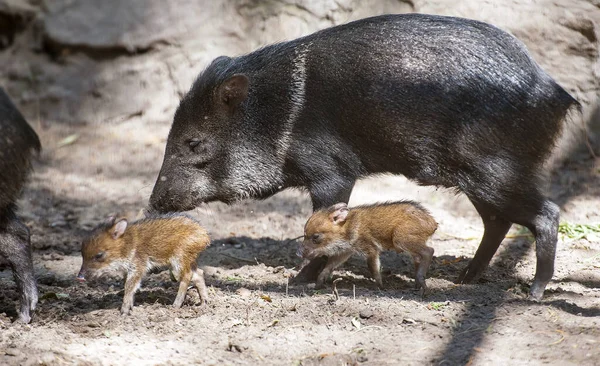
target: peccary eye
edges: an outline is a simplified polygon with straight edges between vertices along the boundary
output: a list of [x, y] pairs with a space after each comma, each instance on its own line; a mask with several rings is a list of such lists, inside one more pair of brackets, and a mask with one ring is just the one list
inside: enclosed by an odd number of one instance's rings
[[311, 236], [311, 240], [315, 243], [318, 244], [322, 239], [323, 234], [316, 233]]
[[197, 163], [194, 165], [197, 169], [201, 169], [199, 170], [206, 168], [208, 164], [208, 162], [204, 161], [202, 162]]
[[103, 251], [98, 253], [94, 256], [94, 260], [97, 261], [103, 261], [105, 258], [105, 254], [107, 254]]

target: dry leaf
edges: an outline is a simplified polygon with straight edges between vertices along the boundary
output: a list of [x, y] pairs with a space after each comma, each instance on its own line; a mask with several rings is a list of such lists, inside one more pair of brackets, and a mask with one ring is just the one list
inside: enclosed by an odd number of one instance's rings
[[358, 318], [357, 317], [353, 317], [355, 318], [352, 318], [351, 322], [353, 326], [357, 328], [359, 331], [361, 328], [361, 324]]
[[56, 147], [59, 148], [70, 145], [74, 143], [78, 140], [79, 136], [78, 134], [73, 134], [66, 137], [57, 143]]

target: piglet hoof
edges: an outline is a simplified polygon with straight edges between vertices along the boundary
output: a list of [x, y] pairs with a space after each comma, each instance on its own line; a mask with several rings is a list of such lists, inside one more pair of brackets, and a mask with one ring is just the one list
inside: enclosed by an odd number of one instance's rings
[[120, 312], [121, 316], [125, 317], [129, 315], [132, 307], [123, 305], [120, 310]]
[[208, 305], [209, 301], [209, 297], [207, 291], [205, 290], [206, 291], [199, 292], [200, 307], [201, 306], [203, 306]]

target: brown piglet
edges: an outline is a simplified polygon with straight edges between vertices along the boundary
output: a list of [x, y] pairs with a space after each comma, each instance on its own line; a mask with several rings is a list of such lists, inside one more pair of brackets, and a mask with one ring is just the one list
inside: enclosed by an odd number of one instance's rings
[[197, 267], [196, 258], [210, 244], [210, 239], [205, 229], [193, 219], [187, 216], [178, 214], [168, 214], [168, 215], [152, 216], [130, 223], [124, 218], [117, 219], [113, 216], [97, 227], [82, 243], [83, 264], [77, 278], [82, 282], [87, 278], [93, 279], [113, 271], [123, 271], [126, 276], [124, 296], [121, 313], [126, 316], [133, 307], [135, 293], [139, 287], [144, 276], [153, 268], [169, 268], [174, 276], [181, 283], [173, 306], [182, 307], [190, 281], [198, 291], [202, 304], [206, 303], [208, 295], [202, 270]]
[[379, 287], [383, 287], [380, 268], [380, 252], [384, 250], [406, 251], [411, 254], [415, 267], [416, 288], [421, 290], [421, 295], [425, 295], [428, 291], [425, 281], [426, 274], [432, 260], [434, 249], [426, 245], [427, 241], [437, 229], [437, 223], [427, 210], [417, 203], [410, 201], [401, 201], [361, 206], [349, 209], [345, 203], [339, 203], [328, 208], [317, 211], [307, 221], [304, 231], [304, 240], [298, 250], [298, 255], [308, 260], [322, 256], [328, 256], [328, 261], [317, 279], [316, 287], [321, 288], [334, 269], [346, 261], [355, 253], [365, 255], [371, 273]]

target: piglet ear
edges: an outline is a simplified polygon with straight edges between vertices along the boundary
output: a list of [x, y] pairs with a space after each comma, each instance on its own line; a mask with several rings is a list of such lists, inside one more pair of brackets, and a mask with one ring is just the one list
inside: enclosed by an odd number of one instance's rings
[[126, 219], [122, 218], [122, 219], [118, 220], [115, 225], [111, 228], [111, 235], [113, 239], [117, 239], [123, 235], [127, 227], [128, 223]]
[[231, 110], [235, 108], [242, 102], [247, 98], [249, 87], [249, 80], [247, 76], [242, 74], [235, 74], [227, 79], [219, 86], [218, 91], [218, 95], [222, 103], [228, 106]]
[[330, 211], [329, 217], [332, 222], [337, 225], [339, 225], [343, 224], [346, 220], [349, 210], [346, 203], [339, 203], [335, 205], [334, 205], [329, 208], [329, 213]]

